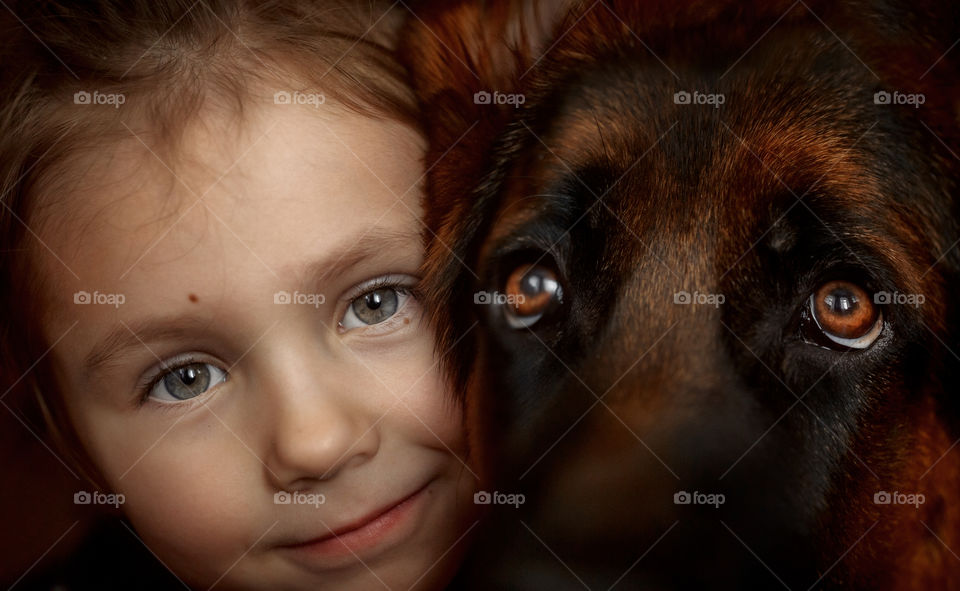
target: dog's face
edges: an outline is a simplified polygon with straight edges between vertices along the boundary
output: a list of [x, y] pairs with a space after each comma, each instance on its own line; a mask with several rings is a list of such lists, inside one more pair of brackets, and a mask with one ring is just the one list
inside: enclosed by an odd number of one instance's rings
[[[958, 147], [955, 62], [943, 57], [957, 13], [907, 27], [894, 8], [781, 5], [737, 10], [719, 5], [624, 6], [616, 2], [576, 8], [537, 43], [547, 51], [516, 60], [495, 46], [497, 35], [470, 37], [482, 9], [462, 3], [411, 33], [406, 47], [428, 114], [431, 154], [428, 287], [465, 396], [476, 457], [491, 489], [526, 495], [523, 506], [497, 507], [482, 556], [497, 563], [490, 580], [512, 580], [525, 570], [521, 589], [626, 583], [678, 588], [709, 582], [715, 585], [832, 583], [875, 587], [949, 580], [951, 543], [960, 548], [960, 516], [954, 500], [960, 488], [960, 460], [947, 452], [960, 433], [949, 381], [957, 374], [957, 217]], [[884, 503], [883, 491], [923, 496], [923, 503]], [[504, 10], [492, 21], [509, 33], [526, 32]]]

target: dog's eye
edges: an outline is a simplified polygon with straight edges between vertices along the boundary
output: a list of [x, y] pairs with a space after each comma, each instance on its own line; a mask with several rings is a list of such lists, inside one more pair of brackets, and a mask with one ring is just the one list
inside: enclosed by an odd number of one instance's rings
[[562, 301], [562, 289], [556, 272], [546, 266], [525, 264], [517, 267], [510, 274], [505, 285], [505, 297], [504, 313], [509, 326], [516, 328], [530, 327], [542, 318], [549, 309]]
[[832, 342], [845, 347], [856, 349], [864, 349], [870, 346], [880, 334], [883, 326], [882, 314], [879, 308], [873, 304], [869, 295], [864, 289], [853, 283], [845, 281], [830, 281], [818, 288], [809, 298], [809, 309], [812, 317], [820, 331]]

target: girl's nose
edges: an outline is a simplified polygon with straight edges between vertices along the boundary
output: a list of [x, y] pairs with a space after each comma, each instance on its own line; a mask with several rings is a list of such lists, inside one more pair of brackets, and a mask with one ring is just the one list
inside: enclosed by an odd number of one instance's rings
[[337, 376], [331, 375], [334, 371], [329, 364], [313, 359], [313, 369], [308, 374], [293, 372], [294, 378], [271, 380], [273, 391], [266, 397], [269, 401], [269, 408], [265, 409], [261, 418], [269, 439], [268, 455], [264, 460], [268, 477], [276, 488], [290, 491], [306, 489], [320, 481], [332, 479], [343, 471], [362, 464], [376, 455], [380, 445], [379, 423], [376, 408], [360, 390], [364, 380], [358, 380], [357, 372], [342, 372]]

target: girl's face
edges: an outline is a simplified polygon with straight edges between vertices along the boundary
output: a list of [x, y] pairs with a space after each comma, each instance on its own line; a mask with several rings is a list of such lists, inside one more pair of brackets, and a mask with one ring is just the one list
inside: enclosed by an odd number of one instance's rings
[[444, 389], [433, 353], [433, 340], [413, 292], [422, 255], [419, 234], [422, 140], [407, 127], [321, 107], [271, 104], [249, 110], [240, 130], [209, 114], [189, 128], [175, 164], [160, 161], [146, 135], [132, 135], [114, 152], [91, 161], [76, 189], [38, 216], [49, 307], [44, 326], [69, 415], [88, 452], [113, 491], [125, 495], [123, 508], [144, 544], [183, 580], [201, 587], [295, 589], [435, 588], [450, 576], [464, 548], [463, 534], [473, 526], [473, 475], [463, 462], [465, 450], [459, 412]]

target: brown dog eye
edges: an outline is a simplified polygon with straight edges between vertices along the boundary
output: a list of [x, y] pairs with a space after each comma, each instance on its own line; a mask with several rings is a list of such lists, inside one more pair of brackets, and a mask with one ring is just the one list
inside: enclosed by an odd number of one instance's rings
[[562, 296], [562, 291], [557, 274], [547, 266], [525, 264], [515, 268], [506, 281], [504, 312], [509, 325], [513, 328], [522, 328], [531, 326], [538, 321], [553, 304], [561, 302]]
[[849, 348], [862, 349], [869, 347], [880, 334], [883, 324], [881, 311], [871, 300], [870, 295], [858, 285], [845, 281], [831, 281], [821, 286], [810, 297], [809, 303], [811, 315], [824, 335], [833, 342]]

